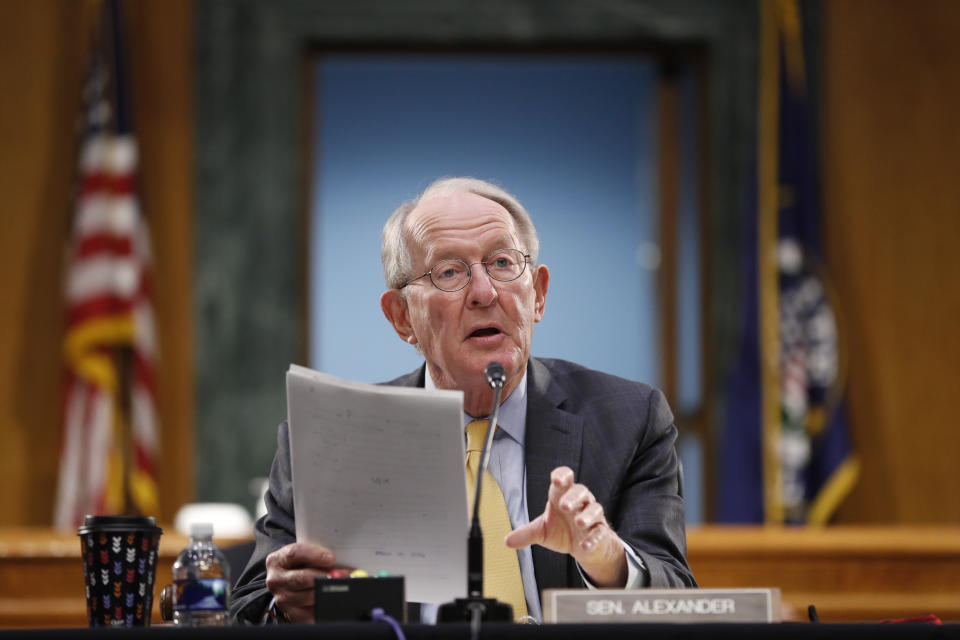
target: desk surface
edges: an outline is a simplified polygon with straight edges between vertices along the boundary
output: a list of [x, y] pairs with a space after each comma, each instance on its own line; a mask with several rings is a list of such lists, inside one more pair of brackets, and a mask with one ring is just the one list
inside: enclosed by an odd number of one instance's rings
[[825, 622], [876, 621], [893, 618], [904, 618], [933, 613], [945, 621], [960, 622], [960, 527], [926, 526], [751, 527], [738, 526], [706, 526], [687, 528], [688, 560], [701, 587], [781, 587], [785, 618], [790, 618], [790, 610], [803, 613], [808, 605], [814, 604]]
[[[836, 638], [843, 640], [868, 639], [960, 638], [960, 625], [906, 624], [814, 624], [803, 623], [759, 624], [721, 624], [695, 625], [673, 624], [547, 625], [542, 626], [492, 623], [483, 627], [479, 637], [488, 640], [576, 640], [600, 636], [605, 640], [665, 639], [672, 640], [708, 638], [712, 640], [798, 640]], [[265, 637], [278, 640], [309, 639], [389, 640], [397, 637], [386, 623], [329, 623], [321, 625], [285, 625], [266, 627], [242, 627], [187, 629], [171, 627], [158, 627], [122, 631], [123, 637], [129, 640], [259, 640]], [[471, 636], [468, 624], [434, 625], [402, 625], [407, 640], [466, 640]], [[0, 639], [16, 637], [35, 640], [89, 640], [103, 637], [104, 630], [80, 629], [52, 629], [27, 631], [0, 631]]]
[[[36, 527], [0, 527], [0, 628], [51, 627], [75, 627], [86, 623], [86, 607], [83, 588], [83, 567], [80, 553], [81, 545], [79, 537], [74, 533]], [[188, 538], [173, 531], [172, 527], [164, 526], [160, 544], [152, 620], [160, 620], [159, 607], [159, 592], [161, 586], [172, 582], [172, 565], [178, 554], [188, 542]], [[215, 542], [224, 547], [243, 541], [217, 538]]]
[[[815, 528], [706, 526], [687, 529], [688, 560], [701, 587], [780, 587], [786, 619], [792, 609], [801, 619], [808, 604], [815, 604], [823, 622], [875, 621], [934, 613], [945, 621], [960, 622], [960, 527], [839, 527]], [[75, 627], [86, 622], [79, 540], [75, 534], [63, 534], [40, 528], [0, 528], [0, 628], [47, 627]], [[171, 582], [170, 566], [187, 539], [165, 528], [161, 543], [157, 585]], [[223, 547], [235, 542], [218, 540]], [[160, 620], [156, 608], [152, 619]]]

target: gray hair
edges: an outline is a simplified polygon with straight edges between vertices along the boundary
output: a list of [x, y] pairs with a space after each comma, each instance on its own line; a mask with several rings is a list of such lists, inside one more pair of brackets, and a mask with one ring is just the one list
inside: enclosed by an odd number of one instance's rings
[[423, 201], [434, 196], [460, 192], [473, 193], [502, 205], [512, 217], [517, 229], [523, 250], [531, 256], [531, 263], [535, 264], [538, 256], [539, 242], [535, 228], [529, 214], [515, 197], [498, 186], [489, 182], [469, 177], [447, 177], [438, 179], [431, 184], [417, 197], [400, 205], [393, 213], [383, 227], [381, 255], [387, 287], [393, 289], [401, 289], [411, 277], [412, 264], [404, 233], [404, 225], [409, 214]]

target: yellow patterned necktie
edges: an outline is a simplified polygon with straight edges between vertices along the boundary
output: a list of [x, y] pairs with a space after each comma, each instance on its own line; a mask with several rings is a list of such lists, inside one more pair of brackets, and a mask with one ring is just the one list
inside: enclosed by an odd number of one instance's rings
[[[503, 494], [489, 470], [483, 473], [483, 482], [479, 514], [483, 535], [484, 571], [484, 596], [495, 598], [512, 606], [516, 620], [528, 615], [517, 553], [503, 543], [504, 537], [512, 530]], [[474, 420], [466, 426], [467, 440], [466, 476], [469, 496], [474, 496], [476, 479], [488, 424], [488, 420]]]

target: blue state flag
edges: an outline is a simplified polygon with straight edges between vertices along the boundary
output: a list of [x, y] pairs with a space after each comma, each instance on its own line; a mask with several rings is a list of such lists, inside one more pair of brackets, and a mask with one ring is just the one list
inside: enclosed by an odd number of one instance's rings
[[762, 2], [757, 161], [753, 179], [743, 272], [745, 293], [740, 348], [727, 391], [727, 411], [721, 443], [716, 511], [717, 521], [816, 524], [827, 524], [856, 481], [860, 466], [852, 452], [843, 397], [845, 370], [833, 296], [822, 254], [815, 138], [807, 92], [800, 16], [796, 0], [782, 0], [775, 3]]

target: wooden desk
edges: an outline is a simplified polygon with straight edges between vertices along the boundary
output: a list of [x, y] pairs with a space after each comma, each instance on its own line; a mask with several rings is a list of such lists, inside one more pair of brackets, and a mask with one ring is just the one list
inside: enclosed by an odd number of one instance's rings
[[[791, 606], [799, 617], [805, 617], [807, 604], [815, 604], [823, 621], [869, 621], [934, 613], [946, 621], [960, 621], [960, 527], [847, 527], [807, 529], [706, 526], [688, 529], [688, 558], [701, 587], [781, 587], [784, 605]], [[0, 628], [86, 626], [79, 538], [75, 535], [55, 533], [47, 529], [0, 528]], [[171, 566], [188, 539], [173, 533], [167, 525], [161, 541], [157, 586], [171, 583]], [[157, 587], [152, 620], [159, 622]], [[216, 540], [222, 548], [241, 541]]]
[[[75, 534], [61, 533], [45, 528], [20, 528], [0, 527], [0, 628], [73, 627], [87, 627], [87, 622], [80, 538]], [[152, 620], [156, 623], [160, 621], [159, 594], [161, 586], [172, 582], [172, 566], [178, 554], [188, 544], [188, 538], [173, 532], [171, 525], [161, 525], [164, 530], [160, 544]], [[224, 547], [244, 541], [216, 539], [217, 545]]]
[[704, 587], [781, 587], [783, 603], [791, 607], [797, 616], [805, 620], [807, 605], [814, 604], [822, 620], [835, 622], [870, 621], [917, 616], [932, 613], [947, 621], [960, 621], [960, 527], [924, 527], [912, 526], [800, 528], [729, 527], [709, 526], [688, 528], [688, 560], [700, 585]]

